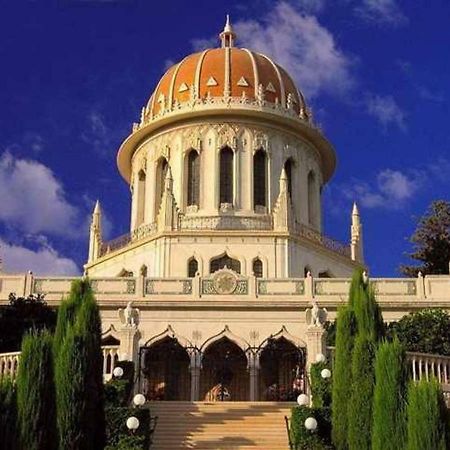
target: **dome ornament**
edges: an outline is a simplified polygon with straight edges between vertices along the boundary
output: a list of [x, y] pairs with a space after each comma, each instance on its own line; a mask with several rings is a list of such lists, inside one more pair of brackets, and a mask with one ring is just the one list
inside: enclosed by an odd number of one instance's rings
[[221, 41], [222, 47], [223, 48], [229, 47], [233, 47], [234, 45], [234, 40], [236, 39], [236, 35], [233, 30], [231, 24], [230, 19], [228, 13], [226, 16], [226, 22], [223, 30], [220, 34], [219, 36]]

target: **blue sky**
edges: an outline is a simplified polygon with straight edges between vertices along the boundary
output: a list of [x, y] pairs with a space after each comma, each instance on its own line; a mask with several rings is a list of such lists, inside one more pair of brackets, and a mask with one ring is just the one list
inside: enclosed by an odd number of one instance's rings
[[238, 35], [238, 44], [268, 54], [288, 70], [308, 99], [316, 119], [337, 150], [338, 170], [324, 192], [325, 233], [342, 241], [348, 241], [351, 203], [358, 201], [364, 226], [365, 254], [372, 276], [395, 276], [410, 247], [407, 239], [415, 228], [415, 218], [423, 214], [432, 199], [449, 199], [450, 161], [449, 107], [450, 85], [449, 57], [450, 47], [450, 2], [443, 0], [312, 0], [200, 1], [74, 0], [14, 2], [0, 0], [0, 254], [6, 271], [30, 270], [44, 274], [71, 274], [79, 272], [86, 259], [89, 218], [95, 199], [100, 198], [106, 217], [106, 230], [110, 238], [127, 232], [129, 225], [129, 190], [115, 167], [115, 154], [166, 67], [205, 44], [214, 45], [216, 34], [222, 29], [226, 12], [230, 14]]

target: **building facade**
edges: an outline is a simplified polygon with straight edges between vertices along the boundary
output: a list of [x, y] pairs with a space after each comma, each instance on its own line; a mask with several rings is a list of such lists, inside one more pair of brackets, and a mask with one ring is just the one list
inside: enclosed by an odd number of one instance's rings
[[[337, 307], [346, 301], [351, 275], [356, 268], [364, 267], [361, 219], [356, 204], [350, 214], [349, 244], [341, 244], [323, 235], [321, 191], [335, 171], [336, 157], [333, 147], [314, 124], [305, 99], [287, 72], [270, 58], [249, 50], [235, 47], [235, 34], [228, 20], [220, 37], [220, 47], [189, 55], [166, 71], [142, 111], [140, 120], [118, 150], [118, 169], [131, 188], [130, 233], [108, 242], [102, 238], [100, 203], [96, 204], [91, 224], [88, 260], [84, 268], [100, 303], [105, 343], [117, 348], [108, 364], [118, 358], [134, 360], [138, 376], [137, 387], [151, 400], [289, 400], [308, 388], [307, 369], [319, 354], [326, 353], [324, 319], [334, 320]], [[386, 321], [397, 320], [410, 311], [430, 306], [449, 308], [450, 277], [420, 277], [416, 279], [373, 279]], [[56, 303], [69, 291], [71, 279], [0, 274], [0, 301], [6, 301], [8, 292], [20, 294], [43, 293], [50, 304]]]

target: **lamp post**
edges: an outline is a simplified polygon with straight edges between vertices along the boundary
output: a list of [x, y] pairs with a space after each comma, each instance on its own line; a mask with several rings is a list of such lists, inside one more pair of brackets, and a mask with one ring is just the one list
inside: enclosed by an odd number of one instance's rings
[[127, 428], [133, 433], [136, 431], [140, 424], [138, 419], [134, 416], [132, 416], [127, 419], [126, 424]]

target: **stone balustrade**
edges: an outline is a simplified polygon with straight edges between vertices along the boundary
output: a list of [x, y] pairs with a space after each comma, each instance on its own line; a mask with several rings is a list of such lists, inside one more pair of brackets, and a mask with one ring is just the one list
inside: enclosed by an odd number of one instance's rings
[[[100, 304], [115, 305], [122, 305], [129, 301], [148, 303], [154, 301], [215, 301], [219, 298], [227, 301], [246, 300], [295, 302], [306, 305], [314, 298], [319, 304], [333, 311], [341, 304], [346, 302], [351, 280], [346, 278], [314, 278], [310, 276], [303, 278], [259, 278], [236, 275], [233, 281], [233, 275], [226, 280], [232, 288], [224, 290], [218, 286], [222, 284], [216, 273], [205, 277], [181, 278], [121, 277], [91, 278], [92, 288]], [[439, 307], [450, 310], [450, 276], [441, 275], [412, 278], [374, 278], [370, 280], [377, 294], [377, 298], [383, 309], [406, 308], [410, 310], [427, 307]], [[26, 296], [32, 294], [44, 294], [48, 304], [56, 304], [69, 294], [71, 283], [76, 277], [35, 277], [32, 273], [24, 275], [16, 275], [0, 274], [0, 304], [7, 303], [9, 294], [14, 293], [18, 296]], [[386, 316], [387, 321], [396, 320]]]
[[[17, 375], [20, 356], [21, 352], [12, 352], [0, 354], [0, 379], [5, 377], [15, 379]], [[112, 378], [113, 371], [119, 359], [119, 345], [108, 345], [102, 346], [103, 360], [103, 372], [104, 380], [107, 381]]]
[[13, 379], [16, 377], [17, 373], [20, 355], [20, 352], [10, 352], [6, 353], [0, 354], [0, 378], [7, 377]]

